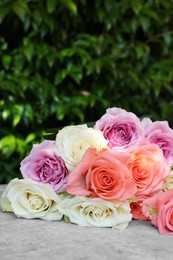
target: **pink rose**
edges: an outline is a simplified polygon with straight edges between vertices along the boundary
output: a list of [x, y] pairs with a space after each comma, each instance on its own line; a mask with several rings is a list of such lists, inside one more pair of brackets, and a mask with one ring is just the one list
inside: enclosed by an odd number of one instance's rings
[[143, 131], [141, 127], [139, 118], [134, 114], [123, 109], [119, 108], [110, 108], [106, 110], [106, 114], [101, 117], [96, 123], [94, 128], [102, 131], [104, 136], [109, 142], [109, 146], [114, 149], [118, 150], [131, 149], [131, 148], [139, 143], [143, 135]]
[[125, 153], [113, 150], [109, 150], [103, 149], [97, 153], [96, 148], [89, 148], [84, 154], [83, 158], [75, 168], [69, 175], [67, 187], [67, 192], [71, 194], [84, 196], [99, 197], [106, 200], [124, 200], [132, 197], [136, 190], [136, 186], [128, 169], [127, 164], [129, 161], [129, 155]]
[[148, 196], [156, 192], [161, 190], [163, 187], [165, 179], [170, 173], [170, 168], [166, 162], [162, 151], [157, 145], [148, 143], [150, 144], [148, 144], [139, 146], [134, 148], [134, 149], [131, 153], [131, 158], [130, 162], [128, 166], [131, 173], [133, 177], [133, 181], [135, 182], [137, 187], [137, 191], [135, 195], [138, 197], [141, 196]]
[[173, 189], [172, 189], [163, 193], [157, 194], [154, 196], [150, 198], [149, 198], [143, 202], [143, 209], [142, 207], [143, 214], [144, 214], [148, 217], [150, 217], [152, 224], [156, 226], [161, 234], [168, 234], [173, 235]]
[[167, 161], [170, 165], [173, 165], [173, 131], [169, 126], [168, 122], [166, 121], [157, 121], [153, 122], [148, 118], [144, 118], [141, 123], [143, 127], [145, 136], [148, 140], [150, 143], [154, 143], [159, 146], [162, 150], [165, 157]]
[[29, 178], [42, 183], [49, 183], [53, 188], [56, 192], [60, 192], [65, 191], [67, 182], [68, 172], [68, 171], [63, 160], [60, 156], [57, 156], [54, 150], [55, 148], [54, 143], [55, 142], [46, 140], [41, 143], [42, 144], [34, 145], [30, 153], [26, 158], [22, 160], [20, 169], [22, 174], [24, 178]]

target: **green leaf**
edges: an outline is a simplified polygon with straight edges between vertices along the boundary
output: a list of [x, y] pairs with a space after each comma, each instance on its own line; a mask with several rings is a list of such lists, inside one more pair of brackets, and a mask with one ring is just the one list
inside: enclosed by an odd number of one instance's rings
[[23, 114], [23, 119], [26, 125], [27, 125], [33, 121], [34, 115], [33, 109], [31, 105], [29, 104], [25, 104]]
[[20, 138], [16, 138], [16, 152], [22, 155], [25, 153], [26, 148], [26, 144], [24, 140]]
[[2, 152], [2, 154], [6, 155], [8, 157], [15, 151], [16, 145], [16, 140], [14, 136], [12, 135], [8, 135], [4, 137], [0, 140], [0, 149]]
[[58, 120], [60, 120], [60, 121], [64, 119], [66, 111], [66, 109], [65, 105], [61, 104], [63, 105], [59, 105], [59, 107], [57, 109], [57, 114], [56, 112]]
[[59, 54], [61, 58], [70, 57], [73, 55], [74, 55], [74, 54], [76, 50], [77, 49], [71, 48], [66, 48], [62, 50]]
[[57, 127], [59, 128], [52, 128], [44, 130], [44, 131], [43, 135], [45, 139], [50, 140], [55, 140], [56, 138], [56, 136], [59, 131], [59, 129], [60, 131], [62, 127]]
[[24, 106], [18, 104], [14, 105], [14, 106], [12, 110], [13, 116], [13, 124], [12, 122], [13, 127], [16, 127], [21, 120], [23, 112], [23, 107]]
[[4, 110], [2, 113], [2, 117], [5, 121], [10, 115], [11, 111], [9, 110]]
[[10, 66], [12, 61], [12, 57], [9, 55], [3, 55], [2, 58], [2, 62], [5, 68], [8, 69]]
[[57, 4], [57, 0], [47, 0], [47, 9], [48, 13], [52, 13], [55, 9]]
[[78, 10], [77, 7], [77, 6], [74, 1], [70, 0], [63, 0], [63, 2], [62, 3], [70, 10], [72, 14], [77, 15]]
[[130, 0], [131, 6], [135, 14], [138, 15], [140, 12], [142, 8], [143, 7], [142, 2], [141, 0]]
[[167, 45], [170, 45], [173, 39], [173, 36], [165, 33], [163, 36], [164, 40]]
[[25, 141], [27, 144], [32, 142], [36, 137], [36, 134], [35, 133], [31, 133], [26, 137]]
[[77, 84], [81, 84], [80, 83], [82, 79], [82, 72], [81, 71], [77, 71], [74, 69], [75, 70], [72, 69], [69, 73], [69, 74]]
[[48, 57], [47, 55], [47, 60], [49, 67], [52, 67], [54, 64], [55, 60], [55, 56], [53, 55], [49, 55]]
[[6, 5], [2, 6], [0, 6], [0, 24], [8, 14], [10, 11], [10, 6]]
[[139, 19], [142, 27], [144, 31], [147, 31], [150, 25], [150, 22], [148, 18], [143, 16], [142, 15]]
[[144, 55], [144, 50], [142, 46], [138, 46], [135, 48], [137, 55], [138, 60], [140, 58]]
[[131, 22], [131, 27], [133, 32], [136, 32], [139, 26], [139, 20], [135, 17], [134, 17]]
[[4, 51], [5, 49], [6, 51], [8, 47], [8, 43], [7, 42], [3, 42], [1, 46], [0, 45], [0, 49]]
[[22, 22], [24, 22], [26, 15], [29, 11], [29, 10], [26, 3], [24, 2], [26, 1], [20, 0], [17, 1], [16, 0], [13, 4], [12, 8], [15, 14], [20, 18]]
[[27, 43], [29, 44], [25, 46], [23, 50], [23, 52], [28, 60], [29, 61], [31, 61], [32, 57], [34, 53], [34, 47], [32, 43]]
[[19, 123], [21, 119], [21, 115], [20, 114], [16, 114], [15, 116], [14, 114], [13, 121], [13, 127], [14, 127]]
[[54, 83], [55, 85], [59, 85], [65, 78], [67, 76], [68, 72], [67, 70], [63, 69], [64, 70], [59, 70], [57, 74], [55, 76]]

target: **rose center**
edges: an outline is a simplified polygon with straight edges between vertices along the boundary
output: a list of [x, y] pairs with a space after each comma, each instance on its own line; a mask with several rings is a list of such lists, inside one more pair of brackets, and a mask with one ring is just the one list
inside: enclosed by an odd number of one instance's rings
[[40, 210], [38, 209], [44, 208], [45, 204], [45, 202], [43, 198], [37, 195], [33, 194], [30, 194], [29, 192], [28, 197], [28, 203], [29, 207], [35, 210]]

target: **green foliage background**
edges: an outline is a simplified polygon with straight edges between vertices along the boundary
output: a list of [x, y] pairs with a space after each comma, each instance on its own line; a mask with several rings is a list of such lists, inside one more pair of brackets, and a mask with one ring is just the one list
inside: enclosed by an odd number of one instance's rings
[[66, 125], [97, 121], [105, 112], [106, 108], [115, 106], [124, 108], [135, 113], [139, 116], [148, 115], [154, 120], [168, 120], [172, 128], [173, 126], [173, 1], [169, 0], [93, 0], [0, 0], [0, 7], [0, 182], [5, 183], [19, 175], [19, 163], [29, 151], [33, 143], [40, 142], [43, 138], [43, 130], [56, 127], [60, 128]]

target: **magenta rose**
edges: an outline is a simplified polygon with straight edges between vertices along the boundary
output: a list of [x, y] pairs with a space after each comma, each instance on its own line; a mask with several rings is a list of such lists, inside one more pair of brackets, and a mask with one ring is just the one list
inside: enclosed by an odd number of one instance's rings
[[54, 150], [55, 148], [54, 143], [55, 142], [46, 140], [41, 143], [37, 145], [34, 145], [30, 153], [27, 157], [22, 160], [20, 170], [24, 178], [29, 178], [42, 183], [49, 183], [57, 193], [62, 192], [66, 190], [67, 179], [68, 175], [68, 171], [63, 160], [60, 156], [57, 156]]
[[116, 150], [132, 149], [131, 148], [131, 147], [136, 146], [141, 140], [143, 136], [143, 130], [141, 126], [140, 119], [134, 114], [123, 109], [119, 108], [110, 108], [106, 110], [106, 114], [103, 115], [96, 123], [94, 128], [102, 131], [104, 135], [105, 138], [109, 141], [108, 146]]
[[141, 123], [143, 127], [144, 131], [144, 135], [150, 143], [153, 143], [159, 146], [159, 148], [161, 148], [168, 164], [173, 165], [173, 131], [169, 126], [168, 122], [166, 121], [157, 121], [153, 122], [148, 118], [144, 118]]

